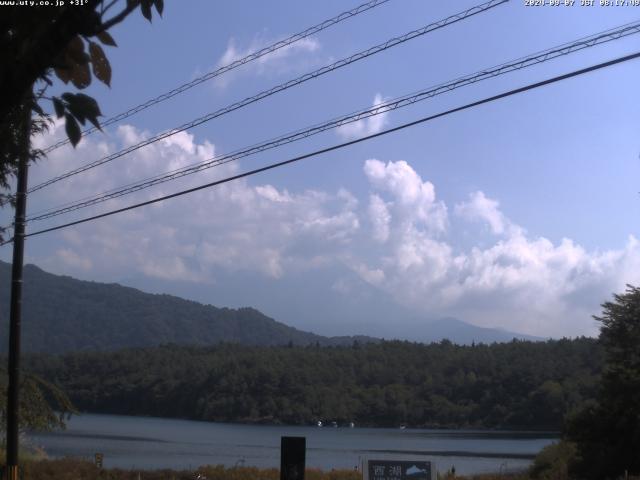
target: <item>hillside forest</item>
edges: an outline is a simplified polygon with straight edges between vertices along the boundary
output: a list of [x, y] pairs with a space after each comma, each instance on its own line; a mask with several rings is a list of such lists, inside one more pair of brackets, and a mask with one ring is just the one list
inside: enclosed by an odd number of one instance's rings
[[580, 338], [539, 342], [515, 341], [501, 344], [460, 346], [447, 341], [427, 345], [396, 341], [360, 345], [356, 340], [350, 347], [294, 346], [269, 347], [223, 344], [213, 347], [189, 347], [173, 345], [141, 349], [127, 349], [114, 352], [88, 352], [53, 355], [32, 354], [25, 359], [28, 369], [62, 388], [80, 411], [182, 418], [212, 421], [292, 424], [313, 424], [319, 421], [362, 426], [465, 427], [559, 430], [564, 416], [594, 395], [602, 363], [602, 350], [594, 339]]

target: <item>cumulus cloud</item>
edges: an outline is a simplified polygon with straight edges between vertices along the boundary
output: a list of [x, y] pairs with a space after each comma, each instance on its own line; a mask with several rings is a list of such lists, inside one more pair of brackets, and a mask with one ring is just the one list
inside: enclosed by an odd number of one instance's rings
[[390, 232], [389, 227], [391, 219], [391, 215], [387, 205], [381, 197], [375, 193], [370, 196], [369, 209], [369, 216], [373, 227], [372, 235], [375, 240], [382, 243], [386, 242], [388, 240]]
[[[544, 336], [594, 334], [596, 329], [590, 315], [599, 312], [599, 304], [628, 283], [640, 283], [640, 242], [631, 236], [617, 249], [591, 252], [569, 237], [555, 243], [542, 236], [533, 236], [502, 212], [499, 201], [481, 190], [456, 203], [452, 212], [462, 220], [464, 229], [489, 229], [494, 239], [487, 247], [456, 248], [452, 240], [459, 232], [450, 226], [447, 205], [438, 198], [435, 186], [407, 162], [370, 159], [363, 163], [363, 174], [370, 188], [363, 202], [349, 190], [284, 189], [272, 184], [240, 180], [184, 197], [30, 240], [30, 260], [60, 273], [123, 277], [138, 274], [160, 279], [215, 284], [217, 272], [255, 272], [266, 281], [294, 274], [313, 275], [330, 265], [345, 265], [357, 279], [428, 318], [455, 316], [481, 326], [499, 327]], [[163, 171], [201, 161], [216, 152], [212, 142], [197, 142], [191, 134], [183, 133], [125, 158], [30, 195], [31, 210], [47, 208], [77, 196], [81, 197]], [[85, 138], [78, 149], [59, 149], [32, 171], [33, 184], [144, 138], [148, 133], [125, 125], [107, 135]], [[230, 164], [91, 209], [89, 214], [200, 184], [233, 173], [238, 165]], [[342, 277], [331, 280], [327, 288], [347, 295], [354, 283]], [[58, 123], [52, 135], [61, 139], [65, 129]]]
[[[377, 260], [384, 280], [376, 284], [393, 295], [401, 303], [432, 314], [457, 315], [483, 326], [503, 327], [540, 335], [564, 335], [594, 333], [594, 325], [589, 316], [597, 312], [598, 304], [612, 292], [621, 290], [626, 282], [637, 282], [640, 278], [636, 270], [631, 271], [627, 265], [638, 265], [640, 261], [640, 248], [637, 240], [631, 236], [623, 249], [603, 252], [588, 252], [581, 246], [566, 238], [556, 245], [544, 237], [528, 237], [524, 229], [507, 218], [500, 210], [498, 201], [490, 198], [480, 191], [472, 193], [467, 201], [456, 205], [455, 213], [471, 222], [484, 221], [499, 239], [488, 248], [473, 247], [468, 251], [455, 252], [446, 240], [436, 235], [442, 228], [428, 228], [436, 203], [434, 186], [424, 180], [405, 162], [382, 162], [370, 160], [365, 163], [364, 170], [373, 189], [391, 193], [390, 205], [407, 209], [399, 215], [378, 214], [384, 221], [384, 232], [390, 232], [386, 255]], [[436, 208], [436, 226], [446, 225], [446, 207]], [[370, 212], [380, 210], [380, 199], [371, 201]], [[373, 221], [373, 238], [378, 238], [379, 226]]]
[[[237, 181], [199, 192], [186, 197], [160, 203], [61, 233], [61, 237], [67, 246], [44, 259], [44, 264], [73, 272], [88, 270], [124, 271], [130, 268], [150, 277], [196, 282], [215, 281], [215, 268], [257, 271], [270, 278], [280, 278], [288, 268], [298, 269], [316, 268], [350, 242], [352, 237], [361, 228], [357, 212], [358, 200], [344, 188], [333, 193], [306, 189], [293, 193], [269, 184], [251, 185], [245, 181]], [[216, 150], [209, 141], [197, 142], [191, 134], [181, 133], [142, 149], [129, 156], [77, 176], [34, 194], [29, 206], [33, 211], [86, 196], [156, 174], [209, 159]], [[121, 126], [108, 137], [86, 137], [78, 150], [58, 149], [34, 171], [33, 184], [94, 159], [96, 150], [103, 155], [140, 140], [149, 134], [130, 126]], [[122, 197], [82, 212], [82, 216], [148, 199], [230, 175], [238, 168], [234, 163], [143, 191], [132, 197]], [[59, 124], [52, 133], [54, 139], [65, 135]], [[39, 142], [49, 144], [54, 140], [50, 138]]]
[[474, 221], [478, 220], [486, 222], [490, 228], [493, 234], [500, 235], [504, 234], [509, 227], [511, 226], [505, 217], [499, 209], [499, 202], [486, 197], [482, 191], [477, 191], [470, 194], [467, 202], [460, 203], [455, 206], [455, 213], [469, 220]]
[[442, 201], [436, 201], [435, 188], [431, 182], [423, 180], [409, 165], [406, 161], [401, 161], [384, 163], [375, 159], [370, 159], [365, 162], [364, 172], [371, 185], [381, 193], [390, 195], [392, 199], [390, 204], [404, 230], [420, 227], [424, 227], [435, 233], [442, 233], [447, 230], [448, 220], [447, 208]]
[[[388, 123], [388, 112], [384, 111], [381, 113], [350, 123], [341, 126], [336, 129], [337, 134], [344, 139], [348, 140], [370, 135], [377, 133], [383, 130]], [[373, 108], [384, 102], [381, 94], [376, 94], [373, 101]]]

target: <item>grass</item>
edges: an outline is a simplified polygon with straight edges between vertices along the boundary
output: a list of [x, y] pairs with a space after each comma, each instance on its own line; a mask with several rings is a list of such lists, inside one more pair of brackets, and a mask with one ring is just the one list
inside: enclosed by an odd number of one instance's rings
[[[181, 470], [145, 470], [103, 469], [96, 467], [94, 463], [86, 460], [73, 458], [28, 460], [21, 466], [21, 479], [26, 480], [193, 480], [198, 478], [209, 480], [280, 480], [280, 474], [278, 468], [263, 469], [252, 467], [236, 467], [228, 468], [221, 465], [199, 467], [196, 472]], [[305, 480], [361, 480], [361, 472], [353, 470], [333, 470], [327, 471], [316, 469], [307, 469], [305, 473]], [[523, 475], [506, 474], [502, 475], [479, 475], [470, 477], [439, 475], [439, 480], [529, 480], [529, 476]]]
[[[197, 480], [279, 480], [280, 474], [277, 468], [263, 469], [252, 467], [234, 467], [228, 468], [221, 465], [212, 465], [200, 467], [196, 472], [183, 470], [145, 470], [103, 469], [96, 467], [93, 462], [79, 458], [43, 459], [41, 453], [25, 457], [21, 465], [21, 480], [28, 480]], [[529, 471], [519, 473], [489, 474], [462, 476], [447, 474], [439, 474], [437, 480], [569, 480], [565, 465], [566, 448], [561, 445], [550, 447]], [[361, 480], [361, 472], [352, 470], [330, 470], [306, 469], [305, 480]], [[629, 477], [629, 480], [640, 480], [640, 477]]]
[[[199, 478], [210, 480], [280, 480], [279, 469], [261, 469], [253, 467], [241, 467], [227, 468], [221, 465], [200, 467], [196, 472], [181, 470], [144, 470], [102, 469], [96, 467], [94, 463], [86, 460], [71, 458], [49, 460], [26, 460], [21, 467], [21, 479], [26, 480], [171, 480], [192, 480]], [[360, 472], [352, 470], [337, 470], [325, 471], [314, 469], [307, 469], [305, 475], [305, 480], [361, 480]], [[197, 477], [198, 473], [202, 477]]]

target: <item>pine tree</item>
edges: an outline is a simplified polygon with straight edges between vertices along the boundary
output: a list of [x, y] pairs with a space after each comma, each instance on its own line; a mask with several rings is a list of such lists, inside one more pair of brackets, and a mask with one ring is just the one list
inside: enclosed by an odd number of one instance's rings
[[598, 394], [597, 402], [589, 404], [578, 414], [568, 421], [567, 432], [569, 438], [577, 443], [578, 455], [572, 471], [580, 478], [601, 479], [615, 479], [625, 474], [636, 475], [640, 473], [640, 288], [628, 286], [625, 294], [614, 295], [614, 301], [604, 303], [602, 317], [593, 317], [601, 323], [600, 341], [605, 351], [605, 365]]

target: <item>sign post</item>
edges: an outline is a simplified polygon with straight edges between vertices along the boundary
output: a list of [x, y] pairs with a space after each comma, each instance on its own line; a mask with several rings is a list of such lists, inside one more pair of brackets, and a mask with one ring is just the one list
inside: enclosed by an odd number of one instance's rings
[[363, 467], [363, 472], [364, 480], [436, 480], [435, 471], [435, 465], [429, 461], [383, 459], [379, 460], [373, 459], [365, 459]]
[[306, 437], [281, 437], [281, 457], [280, 480], [304, 480], [305, 468], [306, 444]]

